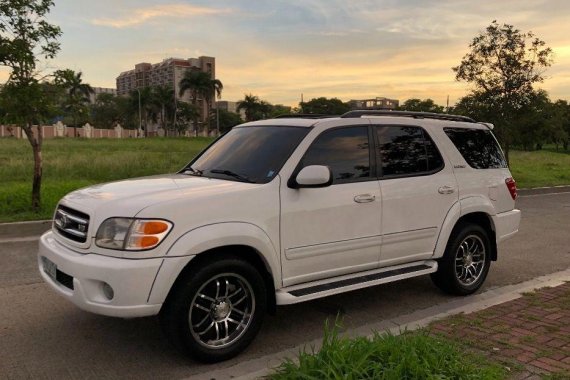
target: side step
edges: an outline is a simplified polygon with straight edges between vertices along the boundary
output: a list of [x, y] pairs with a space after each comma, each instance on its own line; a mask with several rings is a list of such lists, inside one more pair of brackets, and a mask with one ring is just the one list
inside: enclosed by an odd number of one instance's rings
[[396, 281], [435, 272], [438, 266], [436, 260], [427, 260], [407, 264], [377, 269], [344, 276], [335, 277], [330, 279], [315, 281], [283, 288], [276, 291], [276, 301], [278, 305], [293, 304], [345, 292], [372, 286]]

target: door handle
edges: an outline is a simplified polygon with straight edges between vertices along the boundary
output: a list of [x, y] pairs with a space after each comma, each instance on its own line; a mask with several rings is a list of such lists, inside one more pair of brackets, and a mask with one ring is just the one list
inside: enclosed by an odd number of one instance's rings
[[448, 185], [440, 187], [439, 186], [438, 192], [441, 194], [451, 194], [455, 192], [455, 188], [452, 186], [446, 186]]
[[361, 195], [357, 195], [354, 197], [354, 201], [357, 203], [366, 203], [373, 202], [375, 199], [375, 195], [367, 194], [359, 194]]

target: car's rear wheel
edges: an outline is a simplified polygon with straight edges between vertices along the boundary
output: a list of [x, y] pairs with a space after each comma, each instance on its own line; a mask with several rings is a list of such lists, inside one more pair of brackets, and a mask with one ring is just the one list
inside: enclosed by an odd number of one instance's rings
[[471, 294], [478, 290], [484, 282], [488, 273], [490, 266], [491, 243], [486, 230], [478, 225], [470, 223], [463, 223], [455, 227], [449, 240], [443, 258], [438, 262], [439, 266], [437, 272], [433, 273], [431, 277], [435, 285], [447, 293], [458, 295], [466, 295]]
[[208, 264], [200, 265], [182, 276], [161, 312], [161, 323], [166, 334], [175, 345], [187, 351], [196, 359], [205, 362], [215, 362], [228, 359], [238, 354], [248, 346], [259, 330], [266, 310], [266, 291], [262, 277], [253, 265], [237, 258], [227, 257], [216, 259]]

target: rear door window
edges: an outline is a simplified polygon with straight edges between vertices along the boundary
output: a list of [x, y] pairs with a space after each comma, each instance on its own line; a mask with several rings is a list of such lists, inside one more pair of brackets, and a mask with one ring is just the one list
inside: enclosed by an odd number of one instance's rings
[[376, 126], [376, 132], [380, 159], [376, 161], [381, 165], [382, 177], [387, 177], [412, 176], [430, 174], [439, 171], [444, 165], [443, 160], [435, 144], [424, 130], [420, 127], [406, 126]]
[[444, 131], [470, 166], [476, 169], [507, 168], [507, 163], [498, 143], [494, 136], [490, 130], [461, 128], [444, 128]]

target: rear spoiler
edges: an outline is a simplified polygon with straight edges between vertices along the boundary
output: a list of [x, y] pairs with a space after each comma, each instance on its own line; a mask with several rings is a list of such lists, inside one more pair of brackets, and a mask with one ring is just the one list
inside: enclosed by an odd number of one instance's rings
[[485, 122], [481, 122], [479, 123], [485, 126], [490, 130], [493, 130], [494, 128], [494, 124]]

